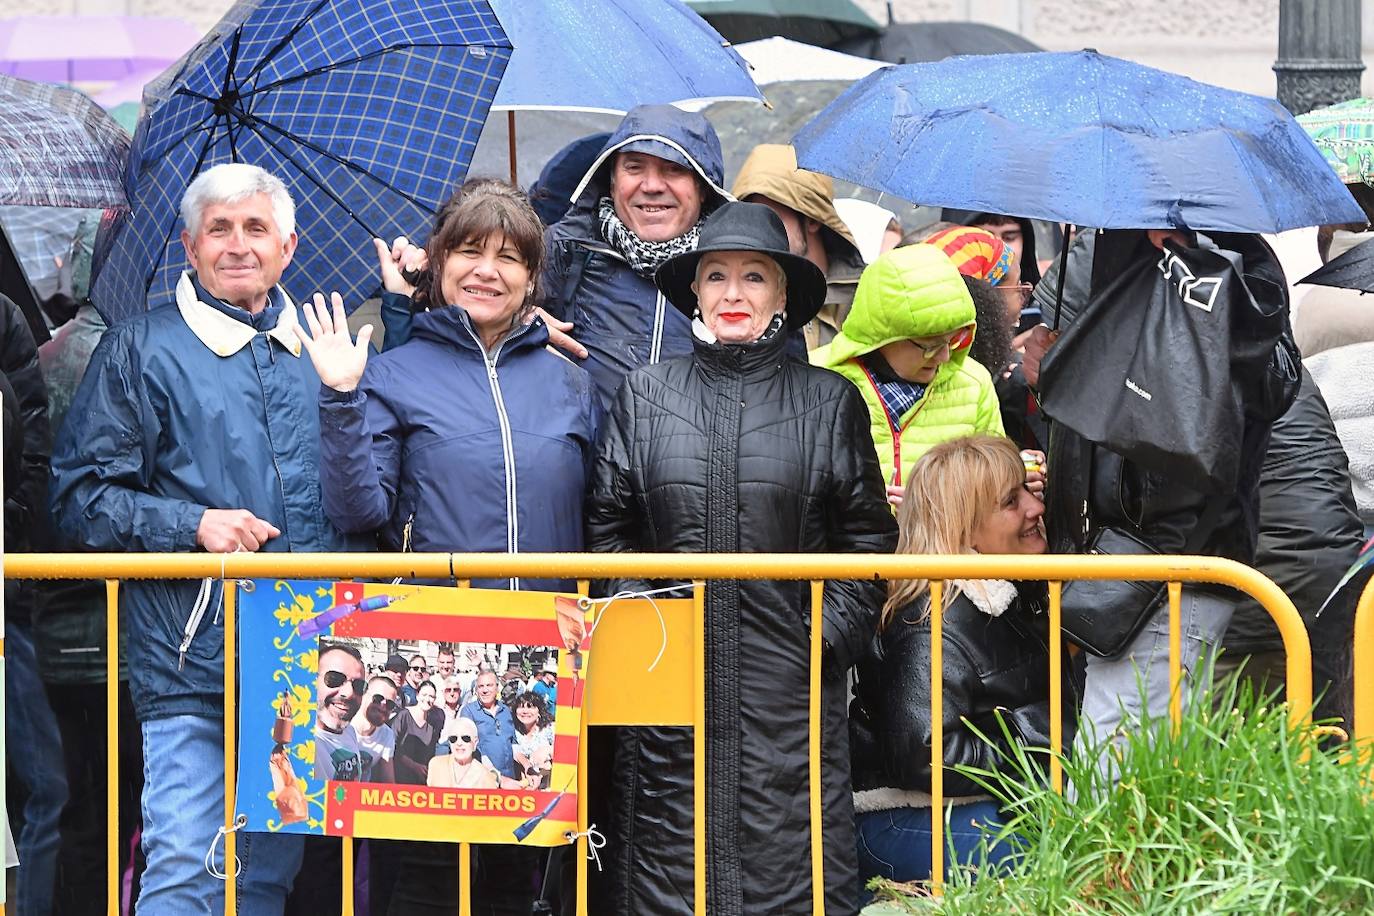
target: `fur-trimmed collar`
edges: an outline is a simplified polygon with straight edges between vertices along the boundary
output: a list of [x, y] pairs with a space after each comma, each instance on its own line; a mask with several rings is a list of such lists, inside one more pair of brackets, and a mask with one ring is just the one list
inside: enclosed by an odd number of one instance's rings
[[973, 603], [980, 611], [993, 617], [1000, 617], [1017, 597], [1017, 590], [1014, 584], [1006, 580], [953, 580], [953, 585]]

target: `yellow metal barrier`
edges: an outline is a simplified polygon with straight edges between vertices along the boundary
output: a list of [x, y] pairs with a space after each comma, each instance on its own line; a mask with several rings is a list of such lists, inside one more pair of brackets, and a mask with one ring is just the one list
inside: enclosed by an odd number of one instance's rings
[[[924, 556], [776, 554], [240, 554], [35, 554], [6, 556], [4, 575], [13, 578], [104, 578], [113, 611], [119, 579], [166, 578], [434, 578], [455, 579], [525, 577], [578, 579], [583, 593], [590, 578], [668, 579], [694, 582], [692, 644], [669, 643], [667, 654], [687, 652], [691, 658], [692, 722], [705, 722], [704, 640], [706, 579], [811, 580], [812, 620], [820, 619], [824, 579], [930, 579], [932, 583], [932, 672], [941, 670], [942, 579], [1046, 580], [1050, 584], [1052, 752], [1062, 753], [1059, 629], [1061, 582], [1078, 579], [1123, 579], [1169, 582], [1171, 720], [1179, 723], [1179, 605], [1182, 582], [1228, 585], [1254, 597], [1274, 618], [1286, 647], [1289, 717], [1294, 726], [1305, 721], [1311, 702], [1311, 656], [1305, 628], [1290, 600], [1273, 582], [1252, 568], [1217, 558], [1154, 556]], [[820, 835], [820, 627], [811, 628], [810, 752], [813, 912], [823, 914], [823, 848]], [[107, 627], [110, 764], [108, 828], [110, 913], [117, 913], [117, 614], [111, 612]], [[932, 682], [932, 889], [939, 894], [943, 875], [942, 682]], [[1374, 599], [1367, 590], [1357, 616], [1357, 728], [1374, 726], [1369, 710], [1374, 700], [1360, 693], [1361, 648], [1371, 643], [1361, 628], [1374, 632]], [[226, 828], [232, 827], [235, 717], [233, 667], [225, 666]], [[697, 829], [695, 839], [695, 910], [702, 915], [706, 908], [705, 830]], [[615, 628], [598, 635], [597, 678], [616, 678], [617, 647], [607, 644]], [[235, 655], [235, 588], [231, 581], [225, 589], [225, 658]], [[586, 836], [577, 843], [577, 913], [586, 916]], [[226, 912], [234, 912], [234, 833], [226, 835]], [[694, 780], [698, 789], [705, 780], [705, 729], [697, 727], [694, 736]], [[470, 913], [468, 846], [460, 845], [460, 913]], [[579, 790], [578, 831], [587, 830], [585, 740]], [[1050, 773], [1055, 790], [1062, 790], [1062, 768], [1054, 759]], [[697, 822], [704, 822], [704, 792], [694, 791]], [[345, 878], [352, 876], [352, 844], [344, 842]], [[351, 913], [351, 886], [345, 887], [344, 913]], [[590, 708], [582, 727], [596, 716]], [[665, 659], [669, 669], [682, 662]]]
[[1374, 615], [1374, 577], [1366, 585], [1358, 602], [1354, 621], [1353, 680], [1354, 703], [1352, 728], [1351, 733], [1353, 746], [1363, 761], [1368, 762], [1374, 753], [1374, 687], [1374, 671], [1370, 670], [1374, 662]]

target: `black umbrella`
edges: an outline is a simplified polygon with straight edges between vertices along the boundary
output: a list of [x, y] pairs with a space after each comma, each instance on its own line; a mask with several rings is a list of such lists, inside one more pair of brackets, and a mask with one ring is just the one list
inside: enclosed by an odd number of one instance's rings
[[1356, 290], [1366, 293], [1374, 293], [1374, 239], [1358, 244], [1307, 276], [1298, 281], [1299, 284], [1309, 284]]
[[978, 55], [1040, 51], [1044, 49], [1019, 35], [996, 26], [971, 22], [915, 22], [890, 24], [881, 34], [849, 39], [834, 46], [837, 51], [900, 64], [934, 61], [957, 55]]
[[689, 6], [700, 15], [725, 38], [735, 44], [776, 36], [780, 36], [822, 47], [830, 47], [844, 40], [877, 33], [881, 26], [852, 0], [687, 0]]

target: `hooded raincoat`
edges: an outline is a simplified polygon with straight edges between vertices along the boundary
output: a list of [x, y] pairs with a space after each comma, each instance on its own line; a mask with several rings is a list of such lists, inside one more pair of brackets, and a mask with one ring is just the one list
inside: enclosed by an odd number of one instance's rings
[[[862, 402], [844, 381], [786, 354], [786, 340], [779, 335], [745, 347], [695, 342], [695, 355], [633, 372], [619, 391], [598, 450], [588, 512], [588, 546], [595, 551], [889, 553], [895, 546], [896, 524], [885, 501]], [[811, 604], [807, 582], [717, 580], [706, 587], [706, 824], [693, 823], [693, 735], [689, 727], [622, 728], [615, 758], [614, 801], [609, 843], [615, 898], [603, 911], [616, 914], [691, 914], [693, 910], [693, 832], [706, 831], [707, 910], [725, 914], [794, 914], [811, 912], [808, 758], [808, 639]], [[843, 674], [872, 640], [881, 593], [873, 582], [826, 582], [822, 626], [827, 648], [822, 693], [822, 796], [826, 912], [854, 913], [858, 892]], [[644, 582], [613, 582], [610, 588], [643, 590]]]
[[798, 168], [795, 150], [791, 145], [761, 144], [753, 149], [740, 169], [731, 192], [737, 199], [744, 200], [753, 195], [762, 195], [822, 225], [821, 235], [829, 262], [827, 272], [827, 296], [820, 312], [804, 329], [808, 350], [830, 342], [840, 329], [852, 305], [859, 279], [866, 265], [852, 233], [835, 208], [833, 180], [828, 176]]
[[931, 246], [913, 245], [888, 252], [864, 272], [851, 310], [839, 335], [828, 345], [811, 352], [811, 362], [842, 374], [860, 390], [869, 411], [871, 432], [886, 482], [902, 486], [916, 460], [936, 443], [976, 433], [1003, 434], [999, 403], [988, 370], [967, 357], [967, 347], [952, 351], [919, 401], [899, 417], [892, 417], [880, 397], [875, 379], [859, 358], [895, 341], [936, 337], [976, 323], [975, 307], [962, 277], [945, 254]]
[[615, 153], [627, 148], [676, 162], [697, 172], [702, 190], [703, 217], [730, 198], [723, 187], [723, 161], [718, 137], [704, 116], [668, 106], [640, 106], [627, 114], [579, 184], [570, 210], [546, 235], [547, 256], [541, 285], [545, 296], [544, 309], [561, 319], [573, 322], [572, 334], [590, 353], [583, 366], [590, 372], [605, 403], [609, 403], [621, 381], [632, 369], [691, 353], [690, 319], [676, 310], [659, 292], [651, 278], [639, 275], [601, 235], [598, 216], [599, 200], [610, 195], [610, 177]]

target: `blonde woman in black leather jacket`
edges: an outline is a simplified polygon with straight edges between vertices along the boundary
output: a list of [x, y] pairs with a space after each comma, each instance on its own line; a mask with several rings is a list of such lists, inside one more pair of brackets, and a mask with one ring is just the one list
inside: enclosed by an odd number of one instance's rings
[[[1005, 720], [1011, 740], [1029, 747], [1048, 747], [1050, 668], [1043, 584], [994, 580], [945, 582], [944, 635], [944, 794], [950, 810], [945, 840], [954, 848], [946, 866], [978, 864], [983, 827], [995, 828], [1003, 821], [998, 807], [975, 783], [952, 768], [958, 764], [994, 770], [1010, 747], [997, 717]], [[930, 588], [926, 580], [892, 581], [873, 652], [860, 663], [851, 719], [851, 747], [861, 880], [877, 876], [904, 881], [928, 880], [931, 872]], [[938, 444], [915, 464], [899, 514], [899, 553], [949, 553], [1044, 554], [1043, 503], [1026, 489], [1024, 465], [1016, 446], [1004, 437], [972, 436]], [[1001, 860], [1013, 852], [1008, 842], [992, 843], [989, 835], [988, 861]], [[1066, 733], [1072, 734], [1072, 710], [1065, 710]]]

